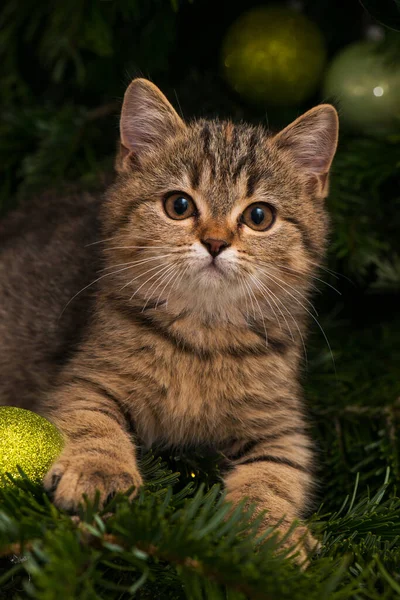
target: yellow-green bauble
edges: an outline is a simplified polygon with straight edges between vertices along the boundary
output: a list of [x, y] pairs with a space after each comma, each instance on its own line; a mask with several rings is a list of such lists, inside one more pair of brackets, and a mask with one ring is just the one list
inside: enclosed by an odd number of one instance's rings
[[285, 106], [296, 105], [304, 101], [315, 92], [322, 75], [326, 59], [326, 52], [323, 38], [317, 26], [303, 15], [288, 8], [273, 5], [268, 7], [258, 7], [240, 16], [227, 32], [222, 46], [221, 59], [224, 76], [232, 88], [246, 100], [261, 105], [281, 105]]
[[400, 129], [400, 71], [398, 64], [394, 65], [386, 54], [378, 52], [376, 42], [364, 41], [350, 45], [335, 57], [327, 72], [324, 87], [324, 97], [337, 102], [340, 113], [341, 124], [351, 130], [374, 135], [387, 134]]
[[55, 426], [46, 419], [30, 411], [21, 408], [11, 407], [0, 407], [0, 488], [11, 484], [11, 480], [5, 476], [8, 471], [15, 479], [22, 478], [17, 468], [17, 464], [33, 482], [39, 483], [43, 478], [51, 465], [61, 452], [63, 445], [62, 436]]

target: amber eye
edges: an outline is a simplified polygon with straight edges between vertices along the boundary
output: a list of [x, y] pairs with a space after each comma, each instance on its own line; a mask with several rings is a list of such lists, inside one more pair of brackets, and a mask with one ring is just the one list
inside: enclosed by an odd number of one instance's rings
[[195, 215], [196, 213], [196, 207], [193, 200], [188, 195], [183, 193], [178, 192], [170, 195], [165, 199], [164, 204], [165, 211], [168, 216], [172, 219], [177, 220], [181, 220], [186, 219]]
[[265, 231], [271, 227], [275, 219], [275, 212], [272, 206], [265, 203], [253, 203], [246, 208], [241, 217], [241, 221], [254, 230], [259, 231]]

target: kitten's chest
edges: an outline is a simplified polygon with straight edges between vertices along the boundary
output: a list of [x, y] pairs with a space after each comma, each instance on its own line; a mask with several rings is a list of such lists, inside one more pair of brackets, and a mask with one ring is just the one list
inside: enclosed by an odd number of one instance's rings
[[273, 359], [266, 356], [233, 356], [227, 353], [205, 358], [188, 353], [175, 352], [155, 355], [141, 362], [141, 373], [135, 377], [135, 385], [138, 392], [132, 405], [132, 415], [140, 438], [148, 445], [159, 443], [168, 445], [199, 444], [205, 443], [217, 445], [227, 439], [241, 436], [250, 411], [255, 419], [268, 418], [268, 405], [279, 386], [276, 366]]

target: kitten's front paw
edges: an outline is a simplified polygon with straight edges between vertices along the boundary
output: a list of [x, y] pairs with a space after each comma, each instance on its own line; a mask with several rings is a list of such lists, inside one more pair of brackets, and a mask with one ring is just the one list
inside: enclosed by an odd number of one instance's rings
[[[296, 527], [287, 540], [283, 544], [283, 548], [291, 549], [289, 557], [293, 558], [296, 562], [304, 568], [308, 567], [310, 562], [310, 557], [320, 548], [320, 544], [317, 539], [313, 537], [308, 528], [308, 527], [300, 525]], [[282, 531], [283, 536], [286, 531]]]
[[[287, 512], [287, 507], [282, 507], [279, 511], [279, 505], [272, 510], [270, 504], [260, 502], [255, 499], [250, 498], [244, 506], [248, 507], [252, 504], [259, 505], [253, 517], [257, 517], [261, 511], [266, 511], [265, 516], [261, 522], [259, 528], [260, 535], [268, 528], [275, 523], [280, 523], [277, 533], [281, 541], [279, 548], [283, 551], [289, 551], [287, 555], [303, 568], [307, 568], [310, 562], [310, 559], [314, 552], [318, 550], [320, 546], [319, 542], [312, 535], [307, 526], [301, 524], [292, 529], [292, 525], [296, 518], [294, 514], [289, 518], [285, 517], [285, 508]], [[236, 490], [230, 491], [227, 495], [227, 500], [235, 506], [244, 499], [242, 493]], [[287, 534], [290, 530], [290, 535]]]
[[67, 449], [52, 466], [44, 479], [44, 487], [51, 495], [55, 505], [62, 509], [73, 512], [77, 510], [84, 493], [90, 500], [94, 500], [97, 489], [100, 493], [100, 501], [103, 506], [116, 492], [124, 492], [132, 486], [136, 486], [133, 496], [143, 483], [142, 478], [137, 468], [132, 461], [126, 462], [121, 456], [121, 461], [107, 457], [93, 454], [75, 455]]

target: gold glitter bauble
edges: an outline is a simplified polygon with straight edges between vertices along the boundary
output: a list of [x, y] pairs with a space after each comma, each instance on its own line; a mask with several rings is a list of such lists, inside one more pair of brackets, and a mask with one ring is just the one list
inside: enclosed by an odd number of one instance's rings
[[19, 465], [31, 481], [39, 483], [61, 451], [63, 446], [63, 439], [56, 427], [44, 418], [30, 411], [14, 407], [0, 407], [0, 487], [12, 484], [11, 480], [4, 475], [8, 472], [15, 478], [21, 478], [16, 465]]
[[315, 92], [321, 77], [326, 59], [324, 40], [319, 30], [308, 18], [290, 9], [277, 6], [255, 8], [242, 15], [230, 28], [223, 43], [221, 56], [224, 75], [230, 86], [245, 99], [260, 105], [280, 105], [289, 106], [301, 103]]

